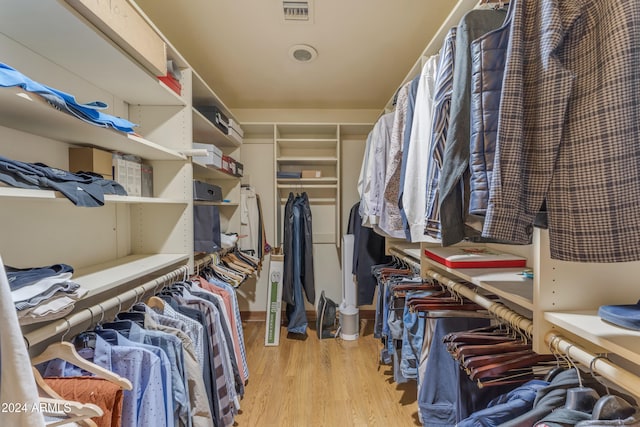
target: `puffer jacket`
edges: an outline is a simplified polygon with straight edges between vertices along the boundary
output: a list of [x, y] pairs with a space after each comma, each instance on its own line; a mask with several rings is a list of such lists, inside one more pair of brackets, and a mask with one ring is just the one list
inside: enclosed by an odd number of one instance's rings
[[509, 11], [501, 27], [486, 34], [471, 43], [472, 72], [471, 77], [471, 115], [470, 156], [469, 160], [470, 170], [470, 190], [469, 213], [484, 216], [487, 210], [498, 129], [498, 120], [504, 70], [511, 24], [511, 14]]

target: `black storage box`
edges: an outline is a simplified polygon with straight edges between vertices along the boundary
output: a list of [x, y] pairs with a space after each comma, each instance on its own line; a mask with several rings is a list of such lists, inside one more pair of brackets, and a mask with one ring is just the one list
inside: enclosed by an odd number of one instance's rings
[[222, 195], [222, 190], [219, 186], [200, 181], [194, 180], [193, 194], [194, 200], [201, 201], [205, 201], [220, 202], [223, 200]]
[[235, 160], [236, 168], [235, 176], [240, 177], [244, 176], [243, 175], [243, 164]]
[[217, 106], [196, 106], [195, 108], [200, 112], [218, 128], [226, 134], [228, 134], [229, 123], [228, 119]]

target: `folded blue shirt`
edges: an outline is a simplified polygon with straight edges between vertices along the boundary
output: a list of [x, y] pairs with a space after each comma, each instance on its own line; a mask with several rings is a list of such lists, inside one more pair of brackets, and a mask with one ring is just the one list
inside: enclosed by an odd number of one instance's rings
[[83, 104], [78, 103], [74, 96], [53, 88], [47, 86], [33, 80], [6, 64], [0, 63], [0, 87], [20, 87], [27, 91], [40, 95], [53, 107], [66, 112], [77, 117], [86, 122], [103, 127], [111, 127], [117, 130], [128, 133], [133, 133], [133, 129], [137, 125], [127, 120], [98, 111], [109, 107], [106, 103], [99, 101], [94, 101], [89, 103]]

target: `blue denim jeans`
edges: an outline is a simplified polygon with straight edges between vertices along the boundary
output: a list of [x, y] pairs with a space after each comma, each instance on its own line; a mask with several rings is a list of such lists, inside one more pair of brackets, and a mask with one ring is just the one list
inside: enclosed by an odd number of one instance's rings
[[[418, 314], [410, 312], [409, 307], [405, 302], [403, 317], [402, 346], [400, 368], [402, 373], [405, 378], [417, 379], [418, 365], [422, 349], [425, 330], [425, 319]], [[432, 294], [434, 291], [410, 291], [406, 293], [406, 302], [412, 297], [424, 297]]]

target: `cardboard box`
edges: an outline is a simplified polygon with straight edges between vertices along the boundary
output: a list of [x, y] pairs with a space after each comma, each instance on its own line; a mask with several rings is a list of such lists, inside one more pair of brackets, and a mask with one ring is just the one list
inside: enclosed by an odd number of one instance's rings
[[113, 179], [112, 162], [112, 154], [106, 151], [94, 148], [86, 147], [69, 147], [69, 171], [74, 173], [82, 171], [93, 172], [101, 175], [106, 179]]
[[137, 10], [126, 0], [97, 1], [93, 0], [66, 0], [67, 3], [116, 44], [134, 58], [155, 76], [165, 76], [167, 72], [167, 65], [166, 44], [161, 37]]
[[265, 346], [279, 346], [281, 315], [282, 305], [281, 301], [282, 297], [282, 287], [284, 260], [284, 255], [270, 255], [269, 276], [269, 281], [267, 293], [265, 340]]
[[301, 175], [302, 178], [321, 178], [322, 176], [322, 174], [320, 170], [302, 170]]

